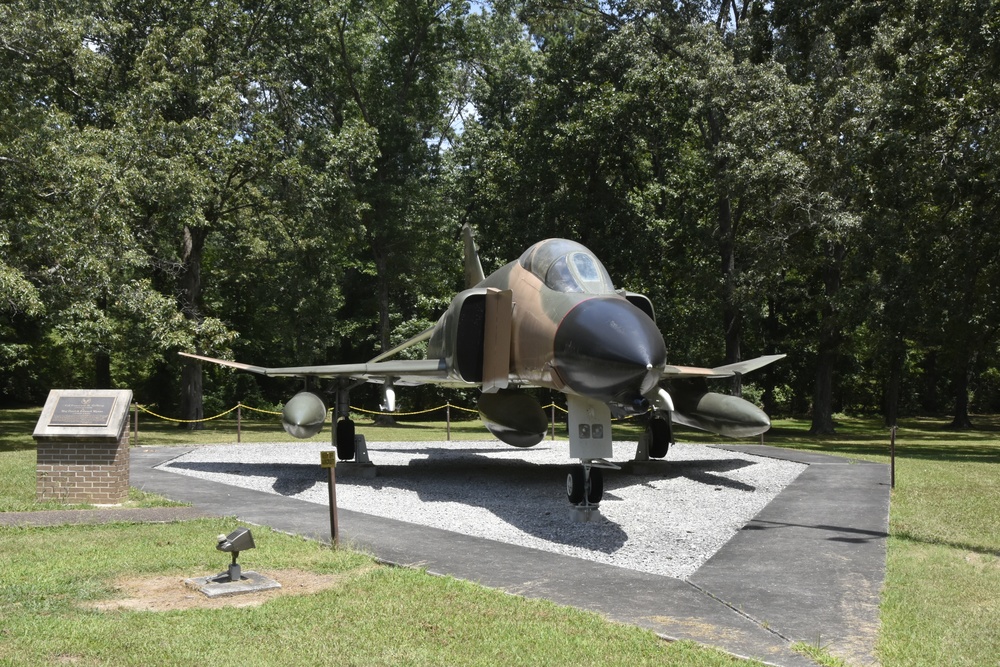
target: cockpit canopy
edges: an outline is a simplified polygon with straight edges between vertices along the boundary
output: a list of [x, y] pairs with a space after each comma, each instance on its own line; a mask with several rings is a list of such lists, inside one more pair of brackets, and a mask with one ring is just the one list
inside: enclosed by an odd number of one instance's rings
[[615, 290], [607, 270], [592, 252], [579, 243], [564, 239], [549, 239], [535, 244], [526, 250], [518, 260], [522, 267], [534, 274], [550, 289], [562, 292], [579, 292], [595, 294], [608, 294]]

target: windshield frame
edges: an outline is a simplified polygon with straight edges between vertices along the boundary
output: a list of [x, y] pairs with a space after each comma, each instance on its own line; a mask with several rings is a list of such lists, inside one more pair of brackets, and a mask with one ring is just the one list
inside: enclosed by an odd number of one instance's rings
[[555, 291], [572, 293], [607, 294], [614, 292], [614, 285], [606, 269], [594, 253], [581, 244], [574, 241], [555, 238], [537, 243], [526, 250], [518, 260], [521, 266], [539, 278], [546, 286]]

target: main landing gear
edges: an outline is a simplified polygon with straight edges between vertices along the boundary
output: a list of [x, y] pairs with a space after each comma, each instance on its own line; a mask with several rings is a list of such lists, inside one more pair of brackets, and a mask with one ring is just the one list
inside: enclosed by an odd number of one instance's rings
[[666, 418], [655, 416], [649, 420], [646, 437], [647, 437], [648, 456], [652, 458], [661, 459], [667, 455], [670, 446], [673, 442], [672, 426], [669, 413]]
[[337, 459], [347, 461], [353, 460], [356, 454], [355, 437], [355, 422], [348, 417], [340, 420], [336, 423], [335, 432], [335, 443], [337, 454]]
[[356, 431], [354, 421], [350, 419], [349, 393], [351, 388], [349, 381], [345, 379], [339, 379], [336, 391], [336, 401], [333, 419], [335, 423], [333, 431], [334, 437], [334, 445], [336, 449], [338, 460], [347, 461], [353, 460], [356, 455], [355, 437]]

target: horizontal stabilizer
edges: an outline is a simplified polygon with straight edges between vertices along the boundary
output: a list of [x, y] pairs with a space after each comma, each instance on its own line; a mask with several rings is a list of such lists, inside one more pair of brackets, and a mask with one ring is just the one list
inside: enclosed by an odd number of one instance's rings
[[769, 355], [714, 368], [708, 368], [684, 366], [673, 366], [669, 365], [664, 368], [661, 375], [662, 379], [677, 379], [692, 378], [715, 379], [730, 377], [737, 375], [742, 375], [758, 369], [785, 357], [785, 354]]
[[740, 375], [746, 374], [768, 365], [785, 357], [785, 353], [775, 355], [767, 355], [748, 360], [738, 362], [713, 369], [714, 372], [723, 376]]

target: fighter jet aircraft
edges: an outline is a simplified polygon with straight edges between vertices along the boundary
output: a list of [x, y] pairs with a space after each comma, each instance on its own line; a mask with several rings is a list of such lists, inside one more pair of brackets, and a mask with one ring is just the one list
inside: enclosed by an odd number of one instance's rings
[[[531, 447], [544, 439], [549, 422], [538, 401], [523, 388], [541, 386], [567, 395], [570, 457], [581, 462], [567, 477], [567, 496], [574, 505], [597, 505], [603, 496], [603, 468], [612, 468], [611, 416], [650, 415], [644, 445], [650, 457], [664, 458], [673, 440], [671, 421], [731, 437], [749, 437], [765, 432], [771, 425], [766, 413], [739, 397], [707, 391], [706, 380], [744, 374], [784, 357], [773, 355], [710, 369], [668, 365], [665, 344], [648, 297], [615, 288], [604, 266], [590, 250], [575, 241], [553, 238], [535, 243], [516, 260], [485, 277], [470, 228], [463, 228], [466, 289], [458, 294], [434, 327], [362, 364], [269, 368], [191, 354], [182, 355], [267, 376], [333, 378], [335, 442], [339, 459], [353, 460], [355, 427], [349, 415], [349, 390], [369, 381], [383, 386], [383, 408], [394, 411], [395, 387], [431, 383], [482, 389], [477, 408], [487, 429], [503, 442], [516, 447]], [[282, 415], [283, 428], [293, 436], [307, 439], [321, 430], [328, 409], [320, 397], [304, 390], [286, 402]], [[427, 341], [425, 360], [392, 360], [401, 350]]]

